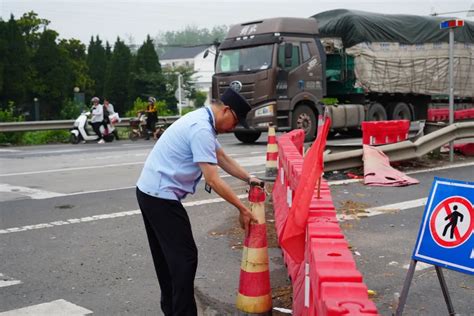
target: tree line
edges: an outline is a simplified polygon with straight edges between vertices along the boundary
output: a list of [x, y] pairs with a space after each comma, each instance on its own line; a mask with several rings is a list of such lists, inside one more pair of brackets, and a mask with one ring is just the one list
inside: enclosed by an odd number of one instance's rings
[[[28, 12], [18, 19], [12, 15], [8, 21], [0, 20], [0, 110], [11, 108], [20, 113], [31, 111], [35, 99], [39, 104], [41, 120], [58, 119], [72, 119], [80, 105], [74, 102], [74, 88], [78, 87], [85, 96], [85, 102], [88, 106], [91, 96], [109, 99], [120, 114], [132, 109], [136, 98], [145, 99], [150, 95], [165, 103], [169, 111], [176, 113], [176, 101], [174, 94], [177, 87], [177, 72], [181, 73], [188, 90], [192, 91], [191, 98], [196, 98], [198, 93], [194, 90], [190, 79], [193, 74], [193, 69], [183, 67], [170, 70], [162, 69], [154, 42], [149, 35], [137, 50], [132, 52], [128, 45], [118, 37], [113, 45], [108, 42], [103, 42], [98, 35], [91, 38], [88, 46], [76, 39], [60, 39], [58, 33], [48, 27], [50, 21], [40, 18], [35, 12]], [[204, 41], [217, 34], [222, 37], [225, 33], [225, 29], [215, 29], [211, 31], [188, 28], [184, 31], [163, 33], [161, 37], [167, 45], [192, 44], [199, 44], [199, 42], [192, 43], [192, 32], [202, 37], [193, 37], [197, 41]]]

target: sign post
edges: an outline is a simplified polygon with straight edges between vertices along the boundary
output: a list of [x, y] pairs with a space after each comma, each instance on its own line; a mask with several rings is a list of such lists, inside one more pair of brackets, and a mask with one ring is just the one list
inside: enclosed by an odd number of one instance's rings
[[[454, 52], [454, 28], [463, 27], [464, 25], [464, 21], [459, 19], [450, 20], [444, 21], [440, 23], [440, 29], [449, 29], [449, 90], [449, 123], [451, 126], [454, 122], [454, 72], [453, 68]], [[450, 162], [453, 162], [454, 158], [454, 142], [450, 141], [449, 145], [450, 151]]]
[[417, 262], [421, 261], [435, 265], [438, 278], [448, 310], [449, 315], [455, 315], [454, 309], [443, 274], [442, 268], [446, 268], [469, 274], [474, 275], [474, 182], [467, 182], [447, 179], [435, 178], [424, 212], [421, 225], [410, 265], [395, 315], [402, 315]]

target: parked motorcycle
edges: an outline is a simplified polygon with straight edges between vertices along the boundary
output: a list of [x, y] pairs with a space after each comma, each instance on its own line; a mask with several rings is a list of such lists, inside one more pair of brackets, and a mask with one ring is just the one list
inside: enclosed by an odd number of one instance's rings
[[[73, 127], [70, 131], [70, 142], [73, 144], [77, 144], [82, 141], [95, 141], [99, 138], [93, 130], [88, 118], [92, 112], [82, 112], [79, 116], [75, 121]], [[110, 122], [107, 126], [107, 132], [103, 125], [100, 126], [100, 131], [103, 136], [104, 142], [111, 142], [114, 140], [114, 136], [113, 132], [115, 128]]]
[[136, 142], [139, 138], [148, 139], [152, 137], [157, 140], [163, 133], [166, 127], [162, 125], [156, 125], [155, 131], [153, 135], [148, 131], [146, 127], [147, 123], [147, 116], [145, 112], [139, 112], [137, 117], [130, 119], [129, 125], [130, 123], [129, 139]]

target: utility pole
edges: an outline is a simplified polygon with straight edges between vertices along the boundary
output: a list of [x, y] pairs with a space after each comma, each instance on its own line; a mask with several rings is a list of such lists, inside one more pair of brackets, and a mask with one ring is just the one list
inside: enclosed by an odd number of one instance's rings
[[[449, 29], [449, 125], [452, 125], [454, 122], [454, 68], [453, 70], [454, 62], [454, 28], [463, 27], [464, 25], [464, 21], [459, 19], [450, 20], [444, 21], [440, 23], [440, 29]], [[454, 141], [450, 141], [449, 146], [449, 152], [450, 162], [453, 162], [454, 158]]]

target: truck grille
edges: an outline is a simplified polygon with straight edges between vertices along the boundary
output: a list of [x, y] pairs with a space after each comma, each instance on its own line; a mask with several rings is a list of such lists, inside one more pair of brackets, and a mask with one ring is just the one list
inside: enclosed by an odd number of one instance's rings
[[[242, 88], [240, 92], [239, 92], [247, 101], [250, 105], [253, 105], [254, 97], [255, 85], [252, 81], [252, 83], [242, 83]], [[228, 84], [220, 84], [218, 94], [219, 92], [219, 98], [229, 86]]]

